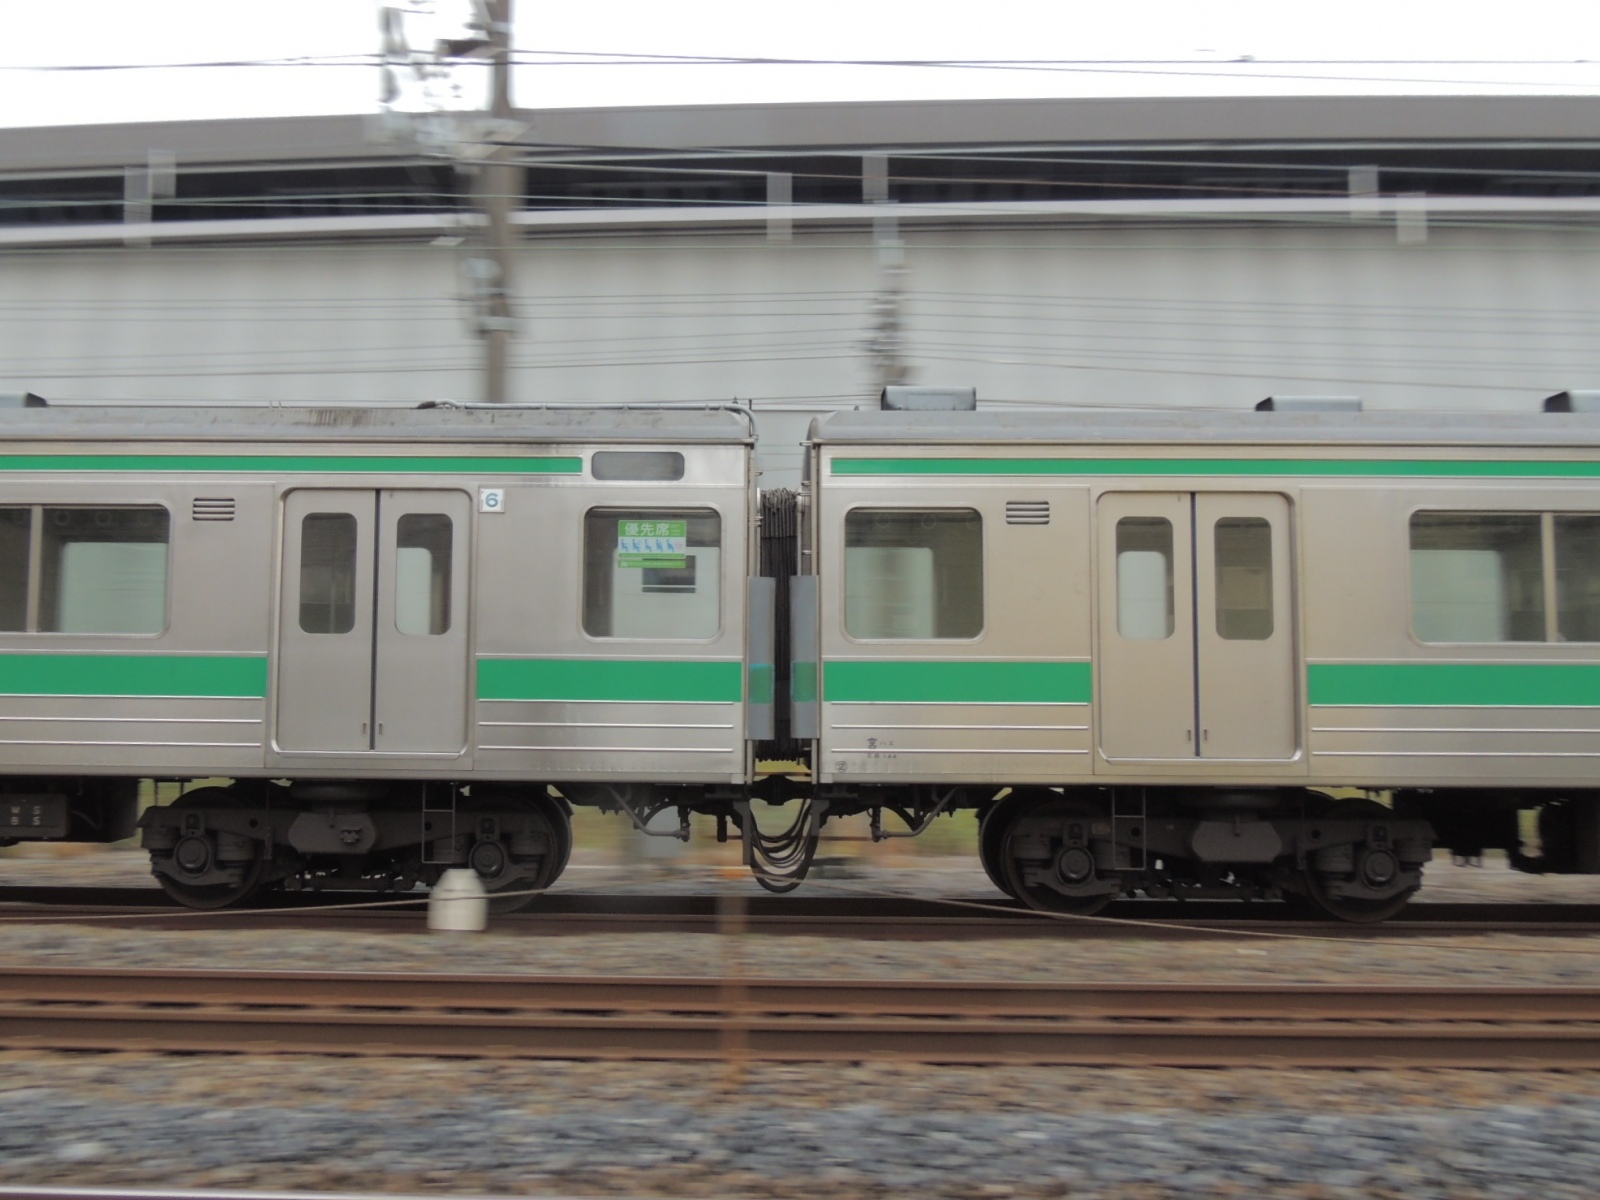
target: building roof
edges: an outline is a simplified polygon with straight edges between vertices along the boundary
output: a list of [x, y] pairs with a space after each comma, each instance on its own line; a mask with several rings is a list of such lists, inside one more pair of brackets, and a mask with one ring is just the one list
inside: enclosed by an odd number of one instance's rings
[[[1366, 204], [1372, 217], [1427, 197], [1431, 220], [1593, 220], [1600, 215], [1600, 96], [1421, 96], [942, 101], [522, 110], [509, 145], [523, 182], [512, 221], [526, 235], [576, 229], [735, 227], [772, 219], [821, 227], [871, 222], [877, 201], [893, 201], [902, 222], [1344, 220]], [[0, 245], [26, 248], [111, 242], [438, 237], [475, 220], [472, 177], [460, 165], [488, 136], [478, 118], [470, 114], [446, 120], [355, 115], [0, 130]]]
[[[1307, 143], [1380, 146], [1401, 143], [1600, 143], [1600, 96], [1486, 96], [1290, 97], [858, 102], [521, 110], [517, 117], [529, 130], [519, 141], [533, 149], [660, 150], [847, 151], [997, 146], [1272, 145]], [[385, 124], [376, 116], [351, 115], [0, 129], [0, 161], [6, 171], [79, 170], [145, 165], [152, 151], [174, 155], [180, 163], [210, 165], [394, 158], [398, 147], [383, 139]]]

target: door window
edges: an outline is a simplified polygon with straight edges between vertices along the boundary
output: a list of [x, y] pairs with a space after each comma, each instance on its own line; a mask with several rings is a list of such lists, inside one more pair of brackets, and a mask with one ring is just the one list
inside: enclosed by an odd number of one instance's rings
[[1175, 627], [1173, 572], [1173, 526], [1167, 518], [1125, 517], [1118, 521], [1116, 527], [1117, 625], [1122, 637], [1134, 640], [1163, 640], [1173, 635]]
[[356, 618], [357, 518], [353, 513], [308, 513], [302, 520], [299, 621], [301, 630], [315, 634], [344, 634], [353, 630]]
[[451, 566], [453, 530], [449, 515], [433, 513], [408, 513], [399, 517], [397, 524], [395, 579], [395, 625], [400, 633], [410, 635], [440, 635], [450, 629]]
[[1267, 520], [1257, 517], [1230, 517], [1217, 520], [1213, 529], [1216, 595], [1215, 599], [1217, 635], [1226, 640], [1266, 640], [1272, 636], [1274, 627], [1271, 528]]

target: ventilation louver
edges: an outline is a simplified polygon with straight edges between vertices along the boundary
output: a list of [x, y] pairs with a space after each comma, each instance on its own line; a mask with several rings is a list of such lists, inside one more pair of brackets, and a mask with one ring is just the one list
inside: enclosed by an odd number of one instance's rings
[[196, 521], [233, 521], [235, 517], [235, 498], [212, 498], [200, 497], [194, 499], [192, 505], [192, 519]]
[[1046, 500], [1016, 500], [1006, 502], [1006, 523], [1012, 525], [1047, 525], [1050, 521], [1050, 503]]

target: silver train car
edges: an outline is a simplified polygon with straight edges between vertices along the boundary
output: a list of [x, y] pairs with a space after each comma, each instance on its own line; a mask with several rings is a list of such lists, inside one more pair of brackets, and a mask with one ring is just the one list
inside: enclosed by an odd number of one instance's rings
[[[813, 428], [808, 453], [810, 511], [799, 599], [815, 664], [796, 668], [797, 724], [814, 737], [817, 794], [891, 792], [910, 821], [980, 798], [980, 857], [996, 885], [1039, 908], [1092, 913], [1117, 894], [1286, 896], [1356, 922], [1391, 916], [1418, 887], [1435, 841], [1466, 858], [1500, 847], [1524, 870], [1600, 871], [1600, 420], [1556, 411], [1527, 417], [1357, 413], [1025, 414], [864, 412], [841, 414]], [[1542, 855], [1525, 850], [1519, 811], [1538, 811]]]
[[[18, 409], [0, 412], [0, 838], [115, 839], [132, 833], [139, 779], [207, 781], [137, 819], [160, 883], [188, 905], [238, 904], [265, 886], [406, 888], [468, 865], [511, 907], [550, 885], [569, 853], [571, 804], [617, 810], [647, 832], [688, 837], [690, 814], [710, 814], [773, 891], [799, 883], [829, 819], [867, 813], [875, 837], [910, 836], [960, 808], [980, 812], [979, 856], [996, 886], [1038, 909], [1091, 914], [1118, 895], [1283, 897], [1354, 922], [1389, 917], [1415, 893], [1436, 844], [1466, 858], [1502, 848], [1525, 870], [1600, 872], [1600, 420], [1579, 415], [852, 412], [813, 425], [800, 494], [757, 489], [751, 425], [737, 412], [471, 409], [303, 411]], [[756, 812], [789, 804], [781, 832], [764, 832]], [[1537, 813], [1536, 854], [1521, 814]]]
[[601, 803], [647, 821], [670, 792], [706, 803], [745, 796], [761, 721], [770, 726], [771, 648], [750, 645], [751, 630], [771, 629], [774, 586], [746, 587], [755, 550], [753, 431], [738, 412], [42, 409], [0, 412], [0, 838], [119, 839], [134, 832], [138, 780], [216, 780], [142, 816], [140, 833], [162, 887], [191, 906], [235, 905], [266, 885], [408, 888], [454, 865], [475, 868], [490, 891], [523, 895], [549, 885], [567, 861], [571, 802]]

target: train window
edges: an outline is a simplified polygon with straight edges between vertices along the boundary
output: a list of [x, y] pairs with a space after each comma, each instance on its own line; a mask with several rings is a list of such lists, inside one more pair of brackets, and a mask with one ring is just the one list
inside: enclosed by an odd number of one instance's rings
[[590, 636], [674, 640], [715, 638], [720, 624], [720, 517], [715, 511], [699, 509], [594, 508], [585, 513], [583, 627]]
[[1562, 641], [1581, 642], [1600, 642], [1600, 515], [1590, 514], [1554, 515], [1554, 552], [1556, 579], [1558, 636]]
[[674, 451], [595, 451], [591, 457], [591, 474], [596, 480], [613, 481], [676, 481], [684, 478], [685, 468], [684, 454]]
[[453, 531], [450, 517], [444, 514], [408, 513], [398, 518], [395, 571], [395, 623], [399, 633], [411, 635], [434, 635], [446, 633], [450, 627], [451, 560]]
[[27, 604], [30, 563], [32, 516], [31, 508], [0, 508], [0, 632], [24, 631], [27, 626]]
[[1124, 517], [1116, 524], [1117, 624], [1119, 635], [1132, 640], [1161, 640], [1171, 636], [1175, 628], [1173, 569], [1173, 528], [1170, 520], [1154, 517]]
[[352, 513], [309, 513], [302, 519], [299, 603], [299, 624], [304, 632], [316, 634], [344, 634], [354, 629], [356, 612], [355, 593], [357, 558], [357, 519]]
[[1267, 520], [1255, 517], [1222, 518], [1214, 525], [1215, 590], [1216, 626], [1218, 636], [1226, 640], [1265, 640], [1271, 638], [1274, 627], [1271, 528]]
[[166, 624], [167, 554], [170, 522], [168, 511], [161, 507], [44, 508], [42, 512], [39, 627], [43, 632], [159, 634]]
[[845, 629], [855, 638], [895, 639], [974, 638], [982, 632], [984, 617], [982, 526], [980, 513], [970, 509], [901, 510], [855, 509], [845, 515]]
[[1412, 617], [1414, 633], [1421, 641], [1447, 643], [1545, 641], [1545, 608], [1541, 515], [1476, 512], [1424, 512], [1413, 514], [1410, 532]]

